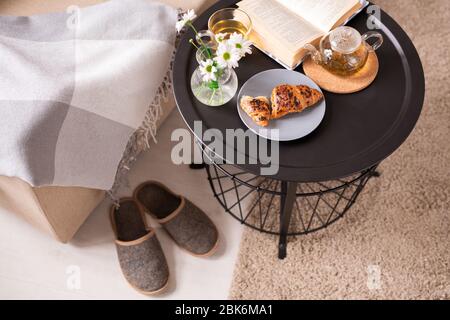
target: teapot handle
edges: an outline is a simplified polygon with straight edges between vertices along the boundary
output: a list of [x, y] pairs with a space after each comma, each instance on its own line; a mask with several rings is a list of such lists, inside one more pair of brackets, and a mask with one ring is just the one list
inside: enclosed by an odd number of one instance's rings
[[374, 51], [375, 51], [380, 48], [383, 43], [384, 40], [382, 34], [381, 34], [378, 32], [373, 31], [369, 31], [362, 36], [363, 41], [367, 42], [367, 40], [373, 38], [377, 39], [372, 45], [368, 44], [369, 50]]

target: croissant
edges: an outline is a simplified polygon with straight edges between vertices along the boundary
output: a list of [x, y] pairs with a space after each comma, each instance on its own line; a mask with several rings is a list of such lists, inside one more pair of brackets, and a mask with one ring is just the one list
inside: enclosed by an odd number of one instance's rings
[[259, 125], [264, 127], [268, 126], [271, 119], [278, 119], [292, 113], [298, 113], [303, 111], [307, 108], [312, 106], [322, 100], [323, 96], [319, 91], [304, 85], [295, 86], [285, 84], [277, 86], [273, 89], [271, 99], [272, 105], [267, 98], [262, 96], [253, 98], [248, 96], [243, 97], [240, 104], [242, 109]]
[[262, 96], [253, 98], [254, 97], [244, 96], [241, 101], [241, 108], [259, 125], [264, 127], [268, 126], [271, 115], [271, 109], [269, 100], [265, 97]]
[[278, 119], [292, 113], [298, 113], [304, 111], [305, 109], [314, 105], [321, 100], [322, 100], [323, 96], [319, 91], [304, 85], [295, 86], [284, 84], [278, 86], [273, 89], [271, 98], [272, 106], [271, 119]]

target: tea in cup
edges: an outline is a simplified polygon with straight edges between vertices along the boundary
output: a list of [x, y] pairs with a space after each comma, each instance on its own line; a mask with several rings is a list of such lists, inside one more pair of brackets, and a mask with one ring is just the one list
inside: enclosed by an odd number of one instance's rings
[[252, 22], [247, 13], [242, 10], [235, 8], [225, 8], [216, 12], [209, 18], [208, 25], [208, 30], [203, 30], [198, 33], [197, 42], [201, 41], [209, 46], [217, 46], [217, 42], [215, 40], [215, 35], [224, 34], [226, 40], [232, 33], [237, 33], [243, 35], [246, 39], [252, 30]]

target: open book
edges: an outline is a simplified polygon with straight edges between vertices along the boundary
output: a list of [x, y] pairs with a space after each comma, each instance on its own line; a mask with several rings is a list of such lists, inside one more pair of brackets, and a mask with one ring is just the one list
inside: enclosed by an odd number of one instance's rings
[[302, 61], [306, 54], [303, 46], [308, 43], [317, 45], [321, 38], [334, 28], [344, 24], [367, 5], [367, 1], [355, 0], [243, 0], [238, 3], [238, 7], [246, 12], [252, 20], [253, 24], [250, 40], [260, 49], [289, 69], [295, 69]]

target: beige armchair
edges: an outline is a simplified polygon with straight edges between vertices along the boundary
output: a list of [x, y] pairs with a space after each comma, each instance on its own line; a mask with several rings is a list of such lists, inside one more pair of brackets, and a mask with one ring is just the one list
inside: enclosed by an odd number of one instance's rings
[[[70, 241], [89, 215], [105, 198], [105, 192], [101, 190], [65, 187], [50, 187], [34, 188], [20, 179], [0, 176], [0, 207], [22, 216], [29, 222], [43, 231], [51, 235], [58, 240], [65, 243]], [[0, 5], [0, 15], [19, 15], [24, 16], [42, 13], [63, 11], [71, 5], [87, 6], [106, 1], [104, 0], [42, 0], [38, 1], [32, 0], [1, 0]], [[213, 4], [215, 0], [159, 0], [159, 2], [167, 3], [176, 7], [185, 8], [194, 8], [198, 13]], [[164, 107], [164, 119], [173, 109], [175, 104], [172, 98]], [[161, 119], [160, 124], [165, 120]]]

